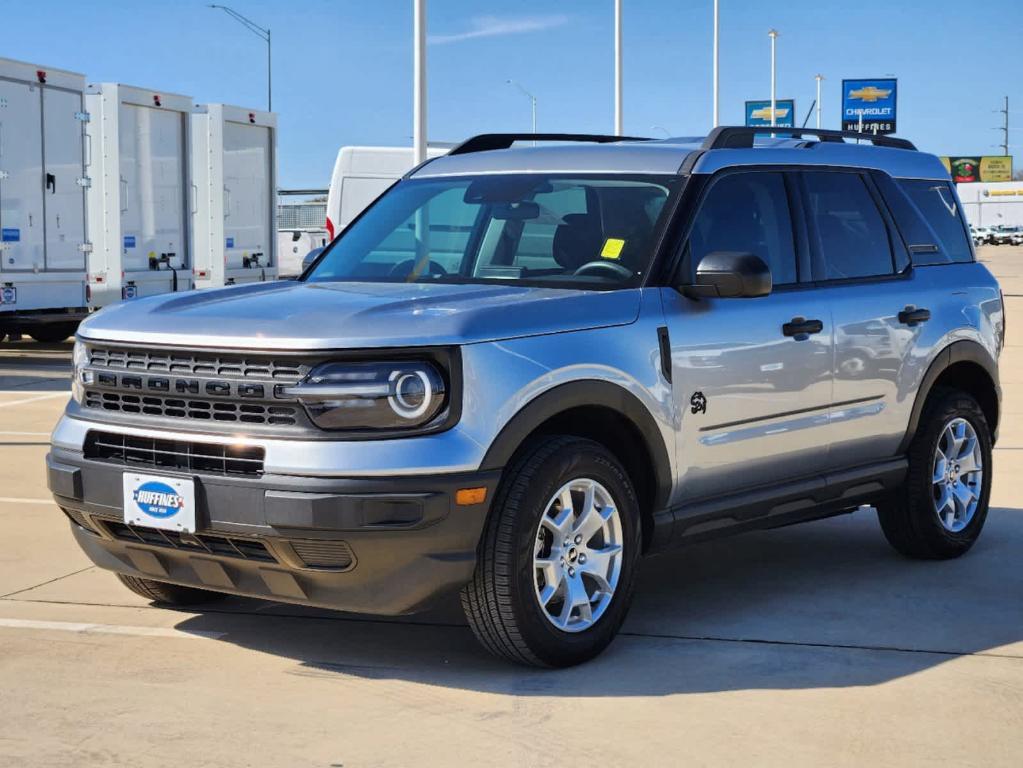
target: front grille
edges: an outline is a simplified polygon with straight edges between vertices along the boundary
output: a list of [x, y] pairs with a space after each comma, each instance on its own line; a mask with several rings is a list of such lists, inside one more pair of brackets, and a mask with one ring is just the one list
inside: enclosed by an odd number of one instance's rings
[[352, 563], [354, 558], [350, 547], [345, 541], [315, 540], [291, 540], [290, 543], [295, 552], [305, 565], [312, 568], [343, 569], [348, 568]]
[[88, 408], [125, 413], [186, 419], [280, 426], [293, 426], [299, 423], [299, 408], [294, 406], [228, 401], [216, 401], [187, 399], [154, 395], [144, 395], [86, 390], [83, 404]]
[[163, 373], [187, 376], [267, 380], [285, 383], [297, 382], [306, 376], [312, 367], [303, 362], [264, 358], [241, 354], [225, 354], [195, 350], [154, 351], [138, 348], [104, 347], [90, 344], [87, 348], [88, 354], [88, 365], [93, 368], [144, 373]]
[[262, 475], [264, 470], [264, 449], [260, 447], [240, 446], [142, 437], [95, 431], [90, 431], [87, 435], [84, 447], [84, 458], [132, 467], [178, 470], [203, 474], [257, 476]]
[[122, 540], [218, 556], [265, 562], [277, 562], [263, 542], [251, 539], [203, 534], [198, 533], [194, 534], [129, 525], [119, 521], [103, 520], [102, 523], [110, 534], [116, 538]]

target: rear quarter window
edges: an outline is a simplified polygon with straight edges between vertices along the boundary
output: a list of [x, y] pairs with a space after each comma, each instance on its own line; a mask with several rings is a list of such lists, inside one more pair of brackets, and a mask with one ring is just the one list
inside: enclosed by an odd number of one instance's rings
[[902, 189], [916, 207], [933, 232], [939, 251], [931, 253], [913, 253], [913, 261], [917, 264], [967, 263], [973, 260], [973, 254], [956, 195], [949, 182], [931, 180], [911, 179], [898, 182]]

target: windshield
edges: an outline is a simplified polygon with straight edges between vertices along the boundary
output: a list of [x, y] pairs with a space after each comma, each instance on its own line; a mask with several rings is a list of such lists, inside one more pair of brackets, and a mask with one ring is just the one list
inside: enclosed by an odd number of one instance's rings
[[306, 277], [306, 281], [437, 282], [473, 283], [509, 281], [543, 285], [601, 288], [637, 285], [648, 267], [669, 196], [679, 182], [679, 177], [515, 175], [499, 175], [402, 181], [377, 201], [330, 246], [322, 259]]

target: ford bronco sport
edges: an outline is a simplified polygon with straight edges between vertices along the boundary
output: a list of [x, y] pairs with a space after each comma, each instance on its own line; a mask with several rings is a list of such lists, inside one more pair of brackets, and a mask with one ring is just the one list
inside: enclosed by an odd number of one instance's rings
[[868, 146], [839, 131], [719, 128], [704, 139], [635, 140], [601, 136], [484, 134], [412, 170], [339, 235], [299, 280], [156, 297], [110, 306], [81, 325], [74, 352], [73, 396], [53, 434], [48, 463], [49, 485], [87, 556], [151, 601], [182, 605], [229, 593], [375, 614], [408, 614], [459, 588], [466, 617], [482, 644], [496, 654], [528, 665], [565, 666], [592, 658], [609, 643], [625, 620], [641, 555], [740, 531], [775, 527], [874, 506], [887, 541], [906, 557], [951, 559], [972, 547], [986, 520], [1000, 402], [997, 363], [1006, 327], [999, 286], [975, 257], [959, 201], [941, 161], [901, 139], [876, 136]]

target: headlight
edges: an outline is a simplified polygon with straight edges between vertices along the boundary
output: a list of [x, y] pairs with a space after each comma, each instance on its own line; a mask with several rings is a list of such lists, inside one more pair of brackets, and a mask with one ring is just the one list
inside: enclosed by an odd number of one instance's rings
[[88, 359], [86, 347], [82, 342], [76, 339], [73, 346], [72, 363], [72, 397], [76, 402], [80, 403], [84, 400], [83, 373]]
[[448, 393], [444, 378], [434, 364], [426, 361], [361, 363], [327, 363], [319, 366], [300, 384], [282, 389], [280, 393], [299, 399], [316, 425], [325, 429], [350, 430], [406, 430], [425, 426], [440, 414], [446, 403]]

